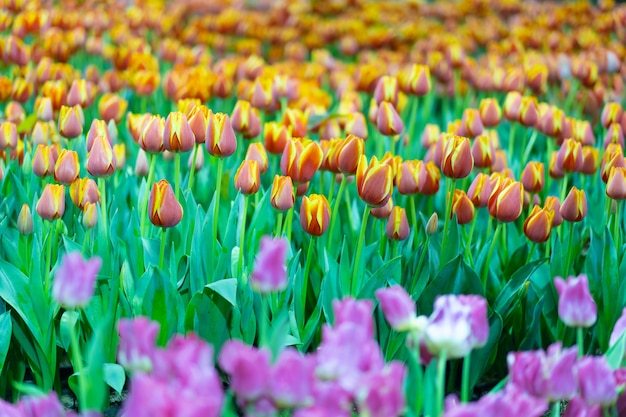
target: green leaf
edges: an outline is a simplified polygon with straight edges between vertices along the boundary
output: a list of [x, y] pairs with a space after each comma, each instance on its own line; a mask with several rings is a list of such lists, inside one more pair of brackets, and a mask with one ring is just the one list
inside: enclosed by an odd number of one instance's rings
[[615, 344], [609, 348], [605, 355], [608, 362], [612, 369], [616, 370], [621, 367], [623, 362], [626, 357], [626, 332], [623, 332]]
[[471, 354], [471, 366], [469, 382], [470, 382], [470, 392], [487, 369], [489, 365], [490, 358], [497, 353], [498, 345], [503, 328], [503, 321], [501, 316], [495, 311], [490, 318], [490, 322], [489, 337], [487, 343], [481, 348], [474, 350]]
[[493, 308], [501, 317], [507, 317], [510, 311], [511, 305], [515, 302], [515, 297], [523, 286], [530, 282], [530, 279], [533, 274], [547, 259], [543, 258], [532, 262], [521, 267], [513, 274], [511, 278], [503, 288], [493, 304]]
[[0, 315], [0, 374], [2, 373], [8, 352], [11, 340], [12, 328], [12, 323], [10, 313], [8, 311]]
[[237, 278], [230, 278], [228, 279], [224, 279], [211, 283], [206, 286], [214, 291], [231, 304], [233, 307], [237, 306]]
[[71, 342], [71, 332], [74, 327], [75, 329], [79, 316], [79, 312], [71, 310], [73, 311], [65, 311], [61, 317], [60, 326], [60, 337], [62, 346], [67, 352]]
[[122, 366], [118, 364], [114, 363], [104, 363], [104, 379], [105, 383], [115, 390], [120, 395], [125, 385], [126, 377], [125, 372]]
[[456, 214], [450, 221], [447, 236], [445, 239], [446, 244], [442, 251], [441, 256], [441, 265], [445, 265], [451, 260], [459, 256], [460, 251], [460, 247], [459, 242], [460, 242], [459, 233], [459, 226], [456, 219]]
[[365, 283], [365, 285], [360, 286], [361, 290], [358, 295], [358, 299], [373, 299], [375, 291], [380, 288], [385, 286], [388, 280], [400, 281], [401, 272], [401, 265], [402, 257], [396, 257], [386, 262], [377, 270], [374, 273]]
[[169, 278], [165, 277], [159, 269], [151, 268], [153, 272], [149, 283], [143, 297], [142, 308], [145, 315], [160, 324], [160, 331], [158, 339], [159, 345], [163, 346], [168, 339], [177, 331], [178, 315], [178, 310], [176, 307], [178, 303], [176, 298], [177, 294], [170, 281]]
[[544, 302], [545, 298], [542, 296], [536, 303], [533, 311], [531, 323], [527, 328], [525, 332], [526, 335], [520, 344], [519, 350], [530, 350], [538, 346], [542, 346], [541, 339], [540, 327], [541, 319], [541, 315]]

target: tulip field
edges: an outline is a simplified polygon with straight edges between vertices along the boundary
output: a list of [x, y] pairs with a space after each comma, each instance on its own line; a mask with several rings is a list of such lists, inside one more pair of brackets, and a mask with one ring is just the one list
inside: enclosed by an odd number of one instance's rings
[[610, 0], [562, 2], [507, 0], [434, 1], [352, 0], [62, 0], [0, 0], [0, 417], [367, 417], [626, 416], [626, 155], [626, 7]]

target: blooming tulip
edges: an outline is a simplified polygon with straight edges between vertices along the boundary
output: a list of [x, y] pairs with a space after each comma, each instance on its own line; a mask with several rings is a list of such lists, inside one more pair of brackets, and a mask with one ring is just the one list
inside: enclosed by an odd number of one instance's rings
[[586, 274], [582, 274], [576, 277], [572, 276], [568, 277], [567, 282], [560, 277], [556, 277], [554, 283], [559, 295], [558, 310], [560, 319], [568, 326], [585, 328], [590, 327], [597, 321], [597, 306], [589, 291], [588, 280]]
[[413, 328], [417, 319], [415, 302], [411, 299], [408, 293], [400, 286], [396, 285], [388, 288], [383, 288], [376, 291], [375, 295], [380, 304], [384, 316], [394, 330], [401, 332], [409, 330]]
[[300, 212], [300, 220], [302, 228], [309, 234], [316, 236], [320, 236], [326, 232], [330, 222], [330, 209], [329, 204], [325, 196], [313, 194], [308, 197], [304, 195], [302, 202]]
[[393, 178], [391, 166], [378, 162], [377, 158], [373, 156], [368, 166], [366, 156], [362, 155], [358, 165], [356, 175], [357, 189], [360, 197], [369, 205], [373, 207], [380, 207], [386, 204], [390, 198], [393, 190]]
[[53, 298], [60, 304], [66, 308], [84, 307], [88, 304], [94, 293], [95, 289], [96, 277], [102, 265], [102, 259], [97, 256], [85, 261], [79, 251], [64, 255], [61, 265], [57, 271], [54, 279], [52, 291]]
[[250, 279], [253, 289], [262, 293], [267, 293], [281, 291], [285, 289], [287, 285], [286, 259], [288, 244], [286, 240], [281, 238], [273, 239], [268, 236], [264, 236], [261, 240], [259, 252], [258, 252]]
[[561, 205], [560, 209], [560, 213], [563, 219], [572, 222], [579, 222], [583, 220], [587, 213], [587, 202], [586, 195], [584, 190], [579, 190], [575, 187], [572, 187], [566, 198]]

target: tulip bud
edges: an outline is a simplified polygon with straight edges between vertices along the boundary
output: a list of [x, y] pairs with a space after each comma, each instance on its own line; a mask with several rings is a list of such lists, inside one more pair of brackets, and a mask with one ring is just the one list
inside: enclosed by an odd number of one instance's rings
[[565, 115], [563, 111], [553, 106], [549, 106], [539, 119], [537, 126], [539, 130], [547, 136], [554, 138], [560, 138], [562, 134], [566, 127], [566, 119]]
[[38, 145], [35, 152], [32, 163], [32, 168], [34, 174], [40, 177], [44, 177], [50, 175], [54, 172], [55, 165], [57, 157], [57, 149], [55, 146], [43, 145]]
[[555, 214], [554, 210], [545, 208], [541, 208], [537, 205], [535, 205], [527, 219], [525, 220], [523, 228], [525, 234], [530, 241], [537, 243], [542, 243], [547, 241], [550, 236]]
[[10, 122], [2, 122], [0, 125], [0, 150], [15, 149], [17, 145], [18, 140], [17, 127], [14, 123]]
[[325, 196], [313, 194], [312, 195], [303, 197], [300, 212], [300, 220], [302, 228], [307, 233], [316, 236], [322, 236], [326, 231], [330, 222], [330, 209], [329, 204]]
[[260, 187], [260, 175], [258, 162], [255, 160], [243, 160], [235, 175], [235, 188], [243, 194], [247, 195], [256, 193]]
[[282, 154], [288, 140], [290, 140], [292, 136], [289, 129], [284, 125], [274, 122], [269, 122], [264, 124], [264, 139], [266, 151], [272, 154]]
[[597, 307], [589, 290], [588, 279], [584, 273], [576, 277], [570, 276], [566, 281], [561, 277], [556, 277], [554, 283], [559, 296], [558, 307], [559, 318], [568, 326], [579, 328], [588, 328], [594, 325], [597, 319]]
[[35, 111], [38, 120], [43, 121], [49, 121], [53, 120], [54, 115], [52, 103], [51, 99], [48, 97], [37, 97], [35, 105]]
[[150, 195], [148, 208], [148, 212], [151, 222], [156, 226], [166, 228], [176, 226], [182, 218], [183, 214], [183, 209], [181, 205], [177, 200], [170, 184], [165, 179], [153, 184]]
[[275, 175], [272, 186], [270, 200], [271, 203], [274, 208], [281, 211], [285, 211], [291, 209], [295, 202], [293, 183], [291, 177]]
[[23, 205], [18, 216], [17, 225], [18, 231], [23, 235], [30, 235], [33, 231], [33, 220], [31, 212], [28, 204], [23, 204]]
[[450, 218], [452, 219], [453, 215], [456, 214], [458, 224], [463, 225], [469, 223], [473, 219], [474, 215], [474, 205], [472, 201], [468, 197], [464, 191], [460, 190], [455, 190], [453, 198], [452, 209]]
[[545, 178], [544, 167], [543, 163], [539, 162], [531, 161], [527, 163], [527, 164], [522, 173], [521, 177], [521, 181], [523, 185], [525, 190], [531, 193], [538, 193], [542, 191], [544, 187]]
[[434, 195], [439, 191], [440, 185], [441, 174], [439, 170], [435, 164], [431, 161], [421, 164], [419, 175], [419, 183], [418, 192], [425, 195]]
[[36, 211], [41, 218], [52, 221], [61, 218], [65, 211], [65, 187], [62, 185], [47, 184], [44, 189], [42, 194], [37, 203], [36, 207]]
[[426, 95], [431, 89], [430, 71], [429, 66], [413, 64], [399, 73], [398, 82], [400, 89], [405, 93], [420, 96]]
[[622, 167], [612, 167], [609, 174], [608, 180], [606, 184], [606, 195], [610, 198], [614, 200], [621, 200], [626, 199], [626, 168]]
[[421, 167], [424, 162], [417, 160], [410, 160], [408, 161], [404, 161], [401, 166], [396, 175], [396, 180], [398, 192], [404, 195], [417, 194], [419, 191], [419, 184]]
[[384, 76], [380, 77], [376, 85], [373, 96], [379, 106], [383, 101], [387, 101], [394, 106], [397, 106], [398, 102], [398, 94], [399, 90], [398, 85], [398, 80], [394, 77], [388, 76]]
[[339, 147], [337, 150], [337, 165], [340, 172], [348, 175], [352, 175], [356, 173], [358, 164], [361, 156], [364, 154], [365, 148], [364, 140], [353, 135], [348, 135], [346, 139], [341, 142]]
[[83, 210], [87, 203], [96, 203], [100, 202], [100, 195], [97, 184], [93, 179], [87, 178], [81, 178], [83, 179], [78, 179], [71, 183], [70, 188], [70, 196], [73, 203], [81, 210]]
[[283, 116], [282, 123], [287, 129], [291, 128], [291, 135], [295, 137], [305, 137], [307, 132], [308, 126], [308, 114], [303, 112], [298, 109], [286, 108]]
[[488, 202], [488, 208], [490, 215], [503, 222], [511, 222], [516, 220], [522, 212], [524, 200], [524, 186], [519, 182], [515, 182], [505, 177], [493, 190]]
[[250, 100], [251, 104], [256, 108], [261, 109], [266, 111], [270, 111], [277, 108], [277, 97], [273, 93], [271, 80], [264, 78], [257, 78], [254, 83], [252, 87], [252, 92]]
[[560, 208], [560, 213], [563, 219], [570, 222], [579, 222], [583, 220], [587, 213], [587, 201], [585, 192], [574, 187], [572, 187], [566, 198], [563, 202]]
[[163, 145], [165, 149], [171, 152], [187, 152], [193, 149], [195, 142], [195, 137], [184, 114], [180, 112], [170, 112], [165, 121], [163, 133]]
[[98, 103], [98, 110], [100, 118], [106, 121], [107, 123], [112, 120], [116, 123], [120, 122], [126, 112], [128, 106], [128, 102], [115, 93], [104, 93]]
[[479, 110], [469, 108], [464, 110], [462, 120], [463, 133], [470, 137], [475, 137], [483, 133], [483, 124], [480, 115]]
[[227, 157], [231, 155], [236, 151], [237, 145], [235, 134], [228, 115], [223, 113], [216, 113], [208, 117], [207, 122], [207, 128], [205, 138], [206, 147], [209, 154], [216, 157]]
[[139, 114], [135, 114], [130, 111], [127, 115], [126, 124], [127, 129], [134, 141], [139, 144], [140, 137], [141, 137], [144, 125], [146, 121], [153, 117], [150, 113]]
[[548, 72], [548, 68], [543, 64], [536, 63], [527, 68], [525, 73], [526, 77], [526, 85], [536, 94], [543, 94], [547, 88]]
[[607, 128], [613, 123], [620, 123], [622, 116], [623, 111], [620, 103], [614, 102], [610, 102], [605, 104], [601, 116], [601, 122], [603, 127]]
[[603, 145], [605, 148], [610, 144], [618, 144], [624, 148], [624, 134], [620, 123], [613, 123], [609, 125], [609, 126], [604, 137]]
[[255, 138], [260, 132], [261, 127], [260, 124], [260, 120], [257, 110], [253, 109], [248, 101], [240, 100], [236, 103], [231, 116], [233, 130], [242, 134], [244, 138]]
[[408, 237], [410, 233], [410, 229], [407, 218], [405, 209], [398, 206], [394, 206], [387, 222], [386, 229], [386, 234], [390, 239], [399, 241], [404, 240]]
[[376, 124], [380, 133], [387, 136], [391, 136], [401, 134], [404, 130], [404, 125], [393, 104], [386, 102], [381, 102], [376, 115]]
[[72, 139], [77, 137], [82, 134], [84, 119], [82, 109], [79, 105], [71, 107], [62, 106], [60, 110], [58, 124], [58, 128], [59, 134], [68, 139]]
[[281, 158], [281, 170], [283, 174], [291, 177], [294, 183], [304, 183], [310, 181], [321, 165], [324, 156], [321, 146], [316, 142], [305, 139], [293, 138], [287, 142]]
[[368, 166], [366, 155], [362, 155], [358, 165], [356, 175], [357, 187], [359, 195], [367, 204], [373, 207], [379, 207], [384, 205], [390, 199], [393, 189], [393, 176], [391, 166], [378, 162], [377, 158], [373, 156]]
[[555, 151], [551, 153], [549, 161], [549, 174], [551, 178], [556, 179], [563, 178], [565, 175], [561, 168], [557, 162], [557, 152]]
[[255, 142], [250, 144], [246, 153], [245, 159], [249, 160], [253, 160], [257, 161], [259, 168], [261, 174], [265, 173], [268, 168], [268, 156], [266, 150], [261, 142]]
[[591, 175], [595, 174], [598, 169], [599, 161], [599, 150], [591, 146], [582, 146], [582, 162], [580, 172], [586, 175]]
[[355, 113], [350, 113], [347, 117], [344, 128], [345, 134], [349, 135], [351, 134], [358, 137], [363, 138], [365, 141], [368, 137], [368, 133], [367, 124], [365, 118], [363, 114], [359, 112], [353, 112]]
[[443, 174], [447, 177], [457, 179], [464, 178], [468, 176], [472, 170], [474, 165], [469, 139], [464, 137], [448, 134], [444, 134], [445, 139], [441, 163], [441, 167]]
[[394, 207], [393, 199], [391, 197], [384, 206], [378, 207], [376, 207], [371, 209], [370, 214], [374, 217], [378, 219], [384, 220], [389, 218]]
[[521, 100], [519, 110], [519, 121], [523, 126], [528, 127], [532, 127], [537, 124], [538, 116], [538, 110], [536, 100], [534, 97], [523, 96]]
[[139, 149], [139, 150], [135, 164], [135, 175], [139, 177], [144, 177], [148, 175], [149, 168], [148, 163], [147, 155], [143, 149]]
[[188, 116], [187, 117], [189, 124], [194, 136], [196, 144], [201, 144], [205, 143], [207, 130], [208, 118], [213, 116], [213, 112], [203, 105], [197, 105], [192, 107], [189, 111], [184, 113]]
[[111, 139], [109, 130], [105, 121], [96, 119], [94, 119], [88, 131], [86, 139], [87, 143], [87, 151], [90, 152], [93, 145], [94, 139], [98, 136], [102, 136], [106, 138], [110, 144], [112, 143], [112, 139]]
[[92, 148], [87, 157], [87, 170], [93, 177], [107, 177], [113, 174], [116, 168], [116, 163], [112, 147], [107, 139], [102, 136], [96, 136]]
[[80, 171], [80, 165], [77, 152], [69, 150], [63, 149], [60, 154], [56, 162], [54, 170], [54, 178], [57, 182], [68, 185], [75, 181], [79, 177]]
[[434, 212], [429, 219], [426, 226], [426, 232], [428, 236], [432, 236], [433, 235], [437, 232], [438, 226], [438, 216], [437, 212]]
[[496, 151], [491, 140], [488, 136], [484, 135], [480, 135], [475, 138], [472, 146], [471, 151], [474, 161], [474, 166], [481, 168], [488, 168], [492, 166], [495, 159], [495, 155]]
[[488, 203], [492, 190], [492, 185], [489, 176], [483, 173], [479, 173], [474, 179], [469, 188], [467, 194], [468, 197], [474, 205], [476, 207], [487, 207]]
[[138, 141], [139, 146], [146, 152], [151, 153], [161, 153], [164, 149], [164, 127], [165, 123], [164, 119], [159, 116], [154, 116], [150, 115], [145, 119], [141, 129], [140, 127], [141, 132]]
[[441, 135], [440, 129], [438, 125], [434, 124], [427, 124], [425, 127], [421, 137], [421, 145], [425, 148], [429, 148], [434, 145], [438, 142]]
[[504, 117], [508, 120], [514, 122], [518, 121], [520, 116], [520, 109], [522, 98], [521, 94], [516, 91], [511, 91], [506, 96], [503, 108], [504, 112]]
[[487, 127], [493, 127], [497, 126], [500, 122], [502, 117], [502, 110], [499, 105], [497, 100], [493, 98], [485, 98], [481, 100], [479, 108], [480, 117], [484, 126]]
[[87, 202], [84, 207], [83, 211], [82, 220], [82, 224], [85, 229], [89, 229], [94, 228], [96, 224], [98, 219], [98, 215], [97, 206], [95, 203]]

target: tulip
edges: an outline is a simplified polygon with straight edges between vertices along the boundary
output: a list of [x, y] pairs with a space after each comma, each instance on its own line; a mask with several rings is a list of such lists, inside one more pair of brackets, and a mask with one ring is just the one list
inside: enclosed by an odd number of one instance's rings
[[116, 163], [112, 147], [107, 139], [102, 136], [96, 136], [92, 148], [87, 157], [87, 170], [93, 177], [107, 177], [113, 174], [116, 168]]
[[611, 347], [615, 345], [619, 340], [626, 330], [626, 308], [624, 308], [620, 317], [615, 324], [610, 337], [609, 346]]
[[251, 105], [259, 109], [270, 111], [277, 108], [277, 96], [273, 93], [271, 80], [264, 78], [257, 78], [254, 83], [252, 88], [252, 92], [250, 100]]
[[537, 205], [535, 205], [524, 223], [523, 230], [527, 238], [533, 242], [538, 243], [544, 243], [549, 239], [553, 225], [553, 220], [556, 213], [551, 209], [541, 208]]
[[484, 126], [487, 127], [493, 127], [497, 126], [500, 122], [502, 117], [502, 111], [496, 99], [492, 98], [485, 98], [481, 100], [479, 108], [480, 117]]
[[378, 162], [377, 158], [373, 156], [368, 166], [366, 155], [362, 155], [358, 165], [356, 175], [357, 187], [359, 195], [367, 204], [373, 207], [380, 207], [386, 204], [390, 197], [393, 190], [393, 179], [392, 170], [389, 165]]
[[412, 64], [404, 70], [401, 71], [398, 76], [398, 82], [399, 88], [405, 93], [420, 96], [426, 95], [431, 89], [430, 68], [425, 65]]
[[178, 202], [170, 185], [165, 179], [153, 184], [149, 198], [148, 211], [151, 223], [156, 226], [164, 228], [174, 227], [179, 223], [183, 215], [183, 209], [180, 203]]
[[521, 94], [516, 91], [512, 91], [507, 94], [503, 107], [504, 113], [504, 117], [508, 120], [514, 122], [518, 121], [520, 116], [520, 109], [522, 98]]
[[575, 187], [572, 187], [570, 191], [560, 207], [560, 213], [563, 219], [572, 222], [579, 222], [583, 220], [587, 213], [587, 202], [586, 195], [584, 190], [579, 190]]
[[419, 187], [418, 192], [419, 192], [425, 195], [432, 195], [436, 194], [439, 190], [440, 186], [441, 174], [434, 162], [430, 161], [422, 164], [419, 173]]
[[193, 149], [195, 142], [195, 137], [184, 114], [180, 112], [171, 112], [165, 120], [163, 132], [163, 143], [164, 149], [174, 153], [183, 152], [187, 152]]
[[368, 131], [366, 122], [365, 118], [363, 114], [359, 112], [355, 112], [348, 114], [345, 124], [344, 129], [346, 135], [353, 135], [364, 139], [365, 141], [368, 137]]
[[69, 151], [63, 148], [56, 162], [54, 170], [54, 178], [57, 182], [68, 185], [74, 182], [79, 177], [80, 171], [80, 166], [78, 158], [78, 153], [74, 151]]
[[604, 145], [605, 149], [609, 144], [619, 144], [623, 149], [624, 145], [624, 133], [622, 127], [619, 123], [612, 123], [608, 128], [604, 137], [603, 147]]
[[353, 135], [349, 134], [345, 140], [341, 142], [337, 150], [337, 164], [339, 171], [346, 175], [353, 175], [356, 173], [359, 161], [365, 150], [364, 140]]
[[128, 106], [128, 102], [115, 93], [104, 93], [98, 103], [98, 110], [100, 118], [106, 121], [107, 123], [112, 120], [116, 123], [120, 122], [126, 112]]
[[7, 150], [16, 149], [18, 141], [17, 127], [14, 123], [10, 122], [2, 122], [0, 125], [0, 150]]
[[282, 123], [286, 128], [291, 130], [291, 135], [295, 137], [305, 137], [307, 132], [308, 126], [308, 114], [301, 111], [297, 109], [287, 108], [283, 114]]
[[556, 165], [565, 172], [577, 172], [581, 170], [583, 161], [581, 144], [571, 139], [566, 139], [563, 143], [557, 154]]
[[261, 127], [260, 120], [257, 110], [253, 109], [248, 101], [240, 100], [236, 103], [231, 116], [233, 130], [242, 134], [244, 138], [255, 138], [260, 132]]
[[380, 133], [386, 136], [391, 136], [401, 134], [404, 130], [404, 125], [393, 104], [383, 101], [379, 106], [376, 116], [376, 124]]
[[249, 160], [253, 160], [257, 161], [259, 168], [261, 174], [265, 173], [268, 168], [268, 156], [266, 150], [261, 142], [255, 142], [250, 144], [247, 150], [246, 154], [245, 159]]
[[53, 284], [52, 293], [53, 297], [56, 301], [67, 309], [86, 306], [94, 294], [96, 281], [96, 277], [102, 265], [102, 259], [96, 256], [86, 261], [79, 252], [72, 252], [63, 257], [61, 264], [56, 273]]
[[394, 207], [393, 199], [391, 197], [384, 206], [372, 208], [370, 212], [373, 217], [383, 220], [387, 220], [390, 216]]
[[310, 181], [321, 165], [323, 158], [323, 152], [321, 146], [316, 142], [305, 139], [294, 138], [288, 141], [281, 158], [281, 170], [283, 174], [291, 177], [294, 183], [304, 183]]
[[216, 113], [207, 118], [207, 128], [205, 138], [208, 153], [213, 156], [221, 158], [230, 156], [236, 151], [237, 145], [236, 137], [228, 115], [223, 113]]
[[291, 177], [275, 175], [271, 191], [270, 201], [273, 207], [278, 210], [283, 211], [291, 209], [295, 202], [293, 184]]
[[440, 129], [438, 125], [432, 124], [427, 124], [424, 128], [421, 138], [421, 143], [424, 148], [430, 148], [430, 146], [434, 145], [438, 142], [441, 135]]
[[300, 220], [302, 228], [307, 233], [316, 236], [320, 236], [326, 232], [330, 222], [330, 209], [329, 204], [325, 196], [313, 194], [312, 195], [303, 197], [300, 212]]
[[530, 97], [524, 96], [521, 100], [519, 108], [519, 117], [518, 121], [525, 127], [532, 127], [536, 125], [538, 118], [538, 110], [536, 100], [534, 97]]
[[39, 144], [37, 147], [33, 159], [32, 163], [33, 173], [38, 176], [43, 177], [50, 175], [54, 172], [57, 156], [57, 148], [53, 146], [43, 145]]
[[610, 102], [605, 104], [601, 116], [601, 122], [603, 127], [607, 128], [613, 123], [619, 123], [621, 120], [623, 112], [620, 103], [614, 102]]
[[525, 190], [531, 193], [538, 193], [542, 191], [544, 187], [545, 176], [544, 171], [544, 165], [540, 162], [531, 161], [527, 163], [527, 164], [522, 173], [521, 180]]
[[270, 368], [271, 354], [269, 350], [263, 349], [258, 349], [246, 345], [242, 342], [237, 340], [230, 340], [225, 343], [220, 353], [218, 361], [220, 368], [230, 376], [230, 387], [237, 397], [246, 401], [252, 401], [262, 396], [267, 390], [267, 385], [270, 380]]
[[254, 194], [260, 189], [260, 176], [259, 165], [256, 160], [243, 160], [236, 173], [234, 180], [236, 189], [245, 195]]
[[272, 367], [269, 382], [269, 394], [274, 404], [283, 409], [300, 407], [304, 408], [313, 402], [314, 387], [316, 383], [315, 372], [315, 361], [313, 357], [304, 355], [293, 348], [287, 348], [282, 350]]
[[549, 161], [549, 174], [551, 178], [555, 179], [559, 179], [564, 177], [565, 175], [560, 166], [557, 162], [558, 155], [559, 154], [555, 151], [551, 153]]
[[198, 104], [193, 106], [189, 111], [184, 112], [187, 116], [188, 122], [191, 129], [193, 133], [196, 144], [200, 144], [205, 143], [207, 130], [207, 125], [209, 117], [212, 117], [213, 112], [203, 105]]
[[156, 342], [160, 327], [158, 322], [151, 321], [145, 317], [140, 316], [133, 319], [120, 319], [117, 326], [119, 337], [119, 344], [117, 354], [117, 362], [129, 371], [144, 372], [150, 372], [157, 358], [157, 349]]
[[474, 205], [463, 190], [455, 190], [454, 193], [451, 213], [450, 218], [452, 219], [454, 214], [456, 214], [458, 224], [463, 225], [469, 223], [473, 219], [474, 215]]
[[597, 319], [597, 307], [595, 302], [589, 291], [588, 279], [584, 273], [576, 277], [572, 276], [568, 277], [567, 281], [560, 277], [556, 277], [554, 283], [557, 291], [559, 295], [558, 308], [559, 317], [567, 326], [581, 328], [587, 328], [593, 326]]
[[488, 175], [483, 173], [479, 173], [474, 179], [469, 188], [467, 193], [467, 197], [471, 200], [475, 207], [487, 207], [488, 203], [492, 190], [492, 185]]
[[18, 216], [17, 225], [18, 231], [23, 235], [30, 235], [33, 231], [33, 220], [31, 212], [28, 204], [23, 204]]
[[550, 106], [545, 113], [541, 115], [538, 122], [538, 126], [539, 130], [547, 136], [554, 138], [560, 138], [566, 127], [566, 119], [565, 115], [563, 111], [553, 106]]
[[398, 106], [398, 96], [399, 90], [397, 77], [385, 76], [380, 77], [376, 85], [373, 96], [377, 104], [380, 105], [384, 101], [388, 102], [394, 106]]
[[550, 210], [554, 212], [554, 216], [552, 220], [552, 226], [553, 228], [558, 226], [562, 223], [563, 219], [561, 215], [560, 208], [561, 206], [558, 197], [552, 196], [548, 196], [544, 202], [544, 209]]
[[100, 194], [96, 183], [93, 179], [87, 178], [81, 178], [83, 179], [78, 179], [72, 182], [70, 186], [70, 196], [73, 203], [82, 211], [88, 202], [94, 204], [100, 202]]
[[463, 131], [465, 135], [472, 137], [476, 137], [482, 134], [483, 130], [483, 124], [480, 115], [479, 110], [469, 108], [464, 110], [462, 120]]
[[582, 162], [580, 172], [586, 175], [591, 175], [595, 174], [598, 169], [599, 161], [599, 150], [591, 146], [582, 146]]
[[94, 119], [88, 131], [86, 139], [87, 143], [87, 152], [91, 151], [96, 136], [102, 136], [106, 138], [111, 145], [113, 142], [108, 128], [106, 122], [102, 120]]
[[588, 120], [575, 120], [572, 127], [573, 128], [572, 137], [575, 140], [582, 143], [583, 147], [595, 145], [596, 139], [590, 124]]
[[58, 128], [59, 134], [66, 138], [71, 139], [78, 137], [83, 131], [84, 116], [80, 105], [70, 107], [62, 106], [60, 110], [58, 124]]
[[90, 229], [96, 226], [98, 216], [98, 212], [95, 203], [87, 202], [84, 207], [83, 211], [82, 224], [85, 229]]
[[391, 287], [378, 289], [375, 293], [376, 298], [379, 302], [385, 318], [394, 330], [401, 332], [412, 330], [416, 324], [416, 307], [415, 303], [403, 287], [397, 285]]
[[490, 215], [502, 222], [511, 222], [516, 220], [520, 215], [523, 208], [524, 196], [524, 186], [519, 182], [512, 181], [507, 178], [500, 182], [498, 186], [494, 188], [488, 202], [488, 208]]
[[405, 209], [398, 206], [394, 206], [392, 210], [387, 222], [386, 229], [386, 234], [390, 239], [399, 241], [404, 240], [408, 237], [410, 233], [410, 229], [407, 218]]
[[265, 147], [269, 153], [278, 155], [283, 152], [287, 143], [292, 137], [290, 130], [285, 125], [274, 122], [269, 122], [264, 124], [264, 137]]
[[614, 403], [617, 399], [617, 385], [615, 375], [604, 356], [596, 357], [585, 357], [580, 360], [576, 366], [581, 395], [588, 405], [600, 405], [605, 407]]
[[139, 177], [143, 177], [147, 176], [149, 171], [148, 160], [146, 153], [143, 149], [139, 149], [136, 160], [134, 174]]
[[609, 177], [606, 186], [606, 195], [610, 198], [614, 200], [621, 200], [626, 199], [626, 168], [622, 167], [612, 167], [610, 171]]
[[65, 187], [62, 185], [47, 184], [44, 189], [42, 194], [37, 203], [36, 208], [38, 215], [44, 219], [52, 221], [61, 218], [65, 211]]
[[285, 289], [287, 285], [286, 258], [288, 246], [288, 242], [283, 238], [273, 239], [267, 235], [261, 238], [260, 248], [257, 254], [250, 280], [253, 289], [261, 293], [279, 292]]
[[613, 167], [625, 167], [626, 165], [621, 145], [617, 144], [610, 144], [606, 149], [602, 159], [601, 170], [601, 176], [602, 180], [606, 183], [608, 179], [610, 172]]
[[487, 135], [478, 135], [474, 140], [471, 150], [472, 155], [474, 162], [474, 166], [480, 168], [489, 168], [492, 166], [495, 159], [495, 149], [491, 140]]
[[164, 134], [165, 120], [159, 116], [155, 116], [149, 115], [144, 121], [140, 129], [141, 131], [138, 141], [139, 146], [146, 152], [154, 154], [155, 153], [159, 153], [164, 150]]
[[421, 167], [424, 162], [417, 160], [411, 160], [402, 162], [401, 166], [396, 175], [395, 181], [397, 184], [398, 193], [405, 195], [415, 194], [419, 192], [419, 184]]
[[144, 125], [146, 121], [154, 116], [148, 113], [140, 114], [134, 114], [130, 111], [127, 115], [126, 126], [133, 140], [139, 144], [139, 141], [141, 137]]
[[447, 135], [445, 142], [441, 162], [441, 167], [443, 175], [450, 178], [459, 179], [467, 177], [472, 170], [474, 165], [474, 161], [471, 150], [469, 139], [467, 138], [455, 135]]

